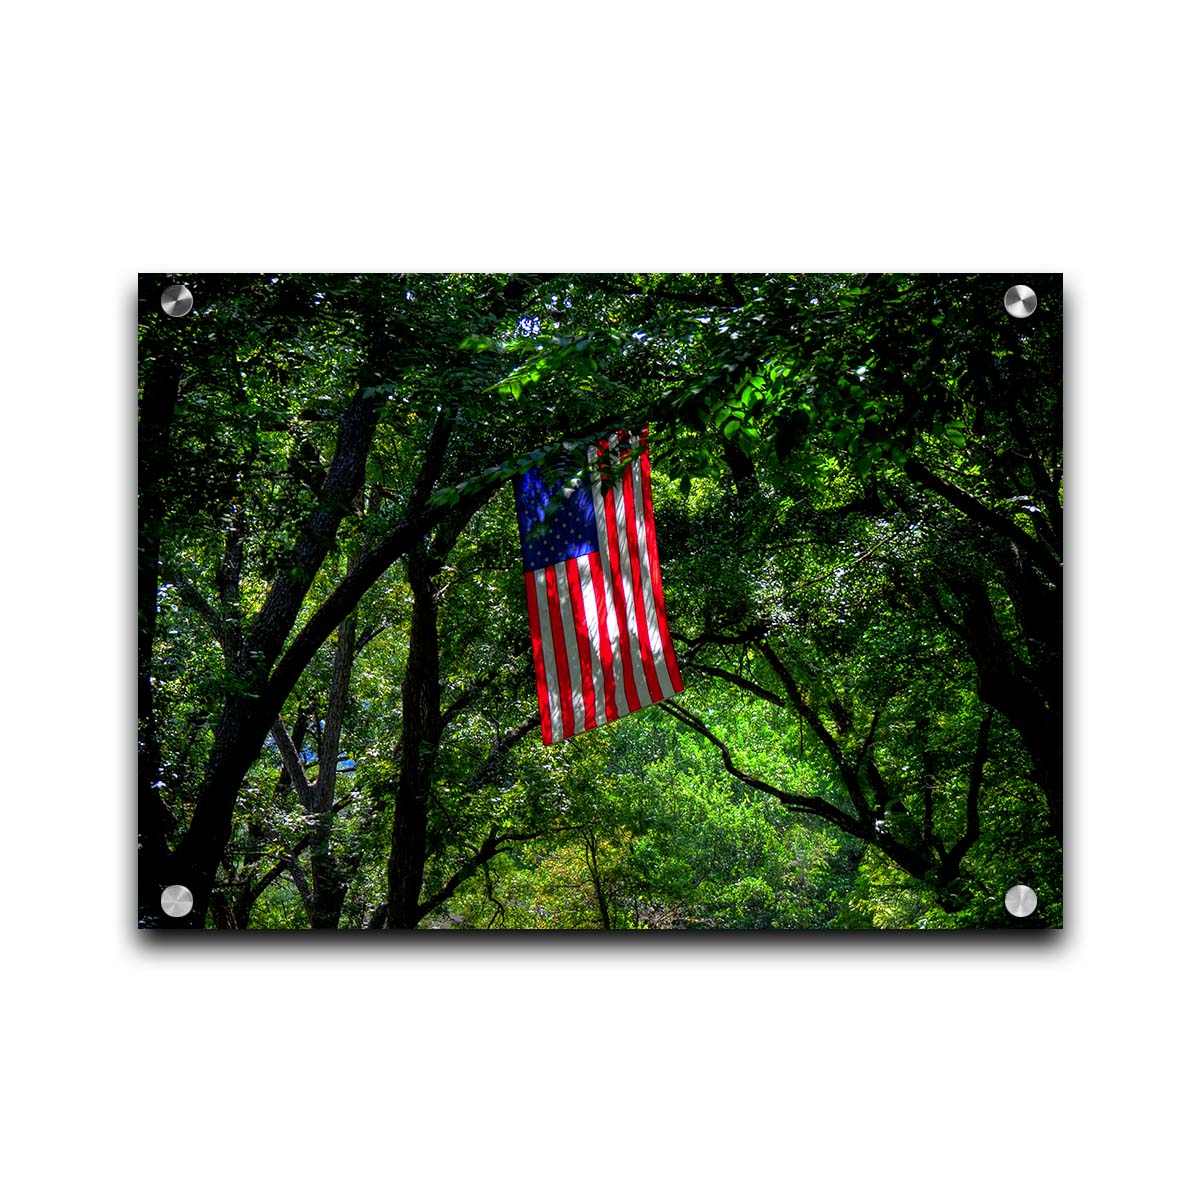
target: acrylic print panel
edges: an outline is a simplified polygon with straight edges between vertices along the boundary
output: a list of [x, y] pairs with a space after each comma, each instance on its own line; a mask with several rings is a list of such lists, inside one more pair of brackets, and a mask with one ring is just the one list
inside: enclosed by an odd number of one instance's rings
[[633, 938], [656, 931], [1043, 928], [1062, 925], [1062, 287], [1059, 275], [711, 274], [208, 275], [183, 273], [139, 278], [139, 925], [158, 929], [611, 930]]

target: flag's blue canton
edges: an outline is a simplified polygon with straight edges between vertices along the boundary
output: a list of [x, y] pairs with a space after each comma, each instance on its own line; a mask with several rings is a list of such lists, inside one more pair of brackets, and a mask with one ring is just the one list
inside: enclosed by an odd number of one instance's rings
[[571, 495], [562, 500], [548, 525], [538, 537], [533, 530], [544, 521], [547, 507], [554, 492], [543, 482], [540, 469], [536, 468], [515, 480], [516, 504], [525, 571], [537, 570], [568, 559], [594, 553], [599, 549], [594, 509], [590, 488], [584, 480]]

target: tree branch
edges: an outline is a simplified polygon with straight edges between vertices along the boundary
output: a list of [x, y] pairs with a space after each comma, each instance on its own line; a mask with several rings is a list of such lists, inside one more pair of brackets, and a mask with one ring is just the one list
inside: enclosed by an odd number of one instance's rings
[[225, 621], [203, 594], [198, 586], [189, 579], [182, 577], [167, 580], [188, 607], [198, 614], [228, 658], [231, 652], [231, 643]]
[[567, 832], [576, 832], [580, 827], [573, 826], [534, 832], [499, 834], [494, 825], [487, 837], [478, 849], [458, 869], [439, 890], [417, 906], [417, 917], [418, 921], [450, 898], [458, 888], [501, 851], [511, 844], [531, 841]]
[[268, 664], [274, 661], [320, 566], [327, 556], [344, 515], [351, 507], [362, 486], [367, 458], [382, 408], [382, 399], [377, 390], [360, 388], [340, 418], [337, 446], [332, 463], [323, 483], [318, 504], [295, 543], [287, 560], [288, 566], [276, 578], [262, 607], [252, 621], [246, 640], [250, 650]]
[[462, 693], [446, 706], [441, 715], [441, 723], [443, 731], [452, 722], [457, 715], [477, 699], [482, 692], [495, 681], [499, 673], [498, 669], [493, 669], [486, 674], [468, 683]]
[[295, 885], [303, 903], [311, 924], [314, 912], [314, 900], [312, 890], [302, 864], [297, 855], [291, 854], [286, 863], [286, 870]]
[[841, 777], [861, 822], [866, 823], [871, 819], [871, 807], [867, 802], [855, 765], [851, 763], [834, 737], [816, 712], [805, 700], [793, 676], [767, 641], [763, 639], [758, 644], [760, 651], [781, 681], [792, 704], [809, 725], [824, 746]]
[[784, 790], [750, 775], [736, 767], [728, 747], [697, 717], [672, 701], [663, 701], [661, 706], [684, 725], [703, 737], [716, 747], [721, 755], [727, 773], [738, 779], [747, 786], [777, 799], [789, 810], [820, 817], [855, 836], [867, 840], [869, 836], [860, 821], [818, 796], [805, 796]]
[[482, 764], [472, 777], [467, 786], [467, 791], [473, 790], [490, 779], [503, 755], [514, 746], [523, 737], [535, 729], [540, 728], [540, 714], [535, 711], [507, 733], [498, 739]]
[[1056, 586], [1062, 583], [1062, 565], [1047, 548], [1014, 522], [993, 510], [952, 483], [941, 478], [913, 458], [909, 458], [905, 464], [905, 473], [911, 480], [941, 496], [960, 512], [1025, 549], [1046, 575], [1047, 579]]
[[[295, 637], [284, 653], [263, 692], [263, 697], [281, 708], [309, 661], [340, 622], [354, 607], [370, 587], [397, 561], [409, 553], [451, 510], [426, 506], [417, 508], [410, 504], [408, 512], [379, 543], [364, 555], [357, 567], [348, 573]], [[504, 481], [498, 479], [486, 485], [474, 498], [459, 503], [470, 504], [475, 512], [498, 490]]]
[[317, 786], [308, 780], [305, 768], [300, 758], [298, 751], [286, 729], [281, 718], [277, 716], [272, 724], [272, 734], [283, 759], [284, 767], [293, 786], [299, 797], [306, 812], [312, 812]]
[[873, 715], [867, 735], [856, 759], [856, 768], [861, 768], [862, 764], [872, 745], [881, 713], [883, 709], [876, 709]]
[[385, 621], [375, 627], [364, 631], [358, 638], [355, 644], [355, 653], [359, 653], [367, 647], [373, 640], [384, 632], [391, 626]]
[[357, 650], [355, 636], [356, 616], [352, 611], [339, 625], [325, 718], [318, 749], [318, 775], [313, 793], [313, 807], [318, 811], [327, 810], [332, 803], [342, 727], [349, 697], [352, 669]]
[[697, 649], [709, 644], [727, 646], [752, 644], [764, 637], [767, 631], [765, 626], [757, 625], [735, 634], [727, 635], [706, 632], [696, 637], [691, 637], [681, 634], [672, 634], [673, 641], [685, 644]]
[[691, 670], [713, 677], [722, 679], [776, 706], [787, 707], [787, 702], [784, 698], [749, 679], [718, 667], [696, 662], [688, 656], [681, 660], [681, 665], [685, 665]]
[[[238, 900], [235, 910], [243, 919], [247, 919], [257, 899], [268, 886], [298, 860], [299, 854], [310, 845], [313, 830], [309, 830], [290, 848], [284, 851], [271, 868], [260, 878], [247, 883]], [[333, 805], [330, 812], [336, 813], [361, 799], [355, 794]]]
[[944, 882], [950, 882], [959, 872], [962, 860], [969, 849], [979, 838], [981, 830], [979, 808], [979, 802], [984, 768], [987, 760], [990, 729], [995, 710], [989, 708], [979, 726], [976, 749], [971, 770], [966, 801], [966, 826], [964, 834], [947, 854], [940, 875], [945, 875]]
[[494, 827], [480, 847], [474, 853], [445, 883], [441, 889], [417, 905], [417, 921], [421, 919], [451, 897], [460, 885], [474, 874], [476, 870], [499, 852], [500, 845], [496, 828]]

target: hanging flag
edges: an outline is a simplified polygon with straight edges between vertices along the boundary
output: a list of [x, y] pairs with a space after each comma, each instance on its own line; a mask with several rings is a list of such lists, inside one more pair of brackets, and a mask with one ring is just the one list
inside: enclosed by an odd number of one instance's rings
[[684, 691], [667, 625], [651, 499], [647, 430], [639, 436], [622, 430], [588, 449], [588, 469], [574, 480], [548, 487], [537, 467], [514, 481], [543, 741], [548, 746]]

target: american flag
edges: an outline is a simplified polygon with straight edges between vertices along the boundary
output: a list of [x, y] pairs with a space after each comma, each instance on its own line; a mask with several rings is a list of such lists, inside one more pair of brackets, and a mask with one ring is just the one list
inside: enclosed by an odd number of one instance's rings
[[538, 467], [514, 481], [543, 741], [548, 746], [684, 691], [666, 621], [651, 497], [646, 429], [639, 436], [622, 430], [589, 448], [587, 470], [566, 483], [547, 485]]

